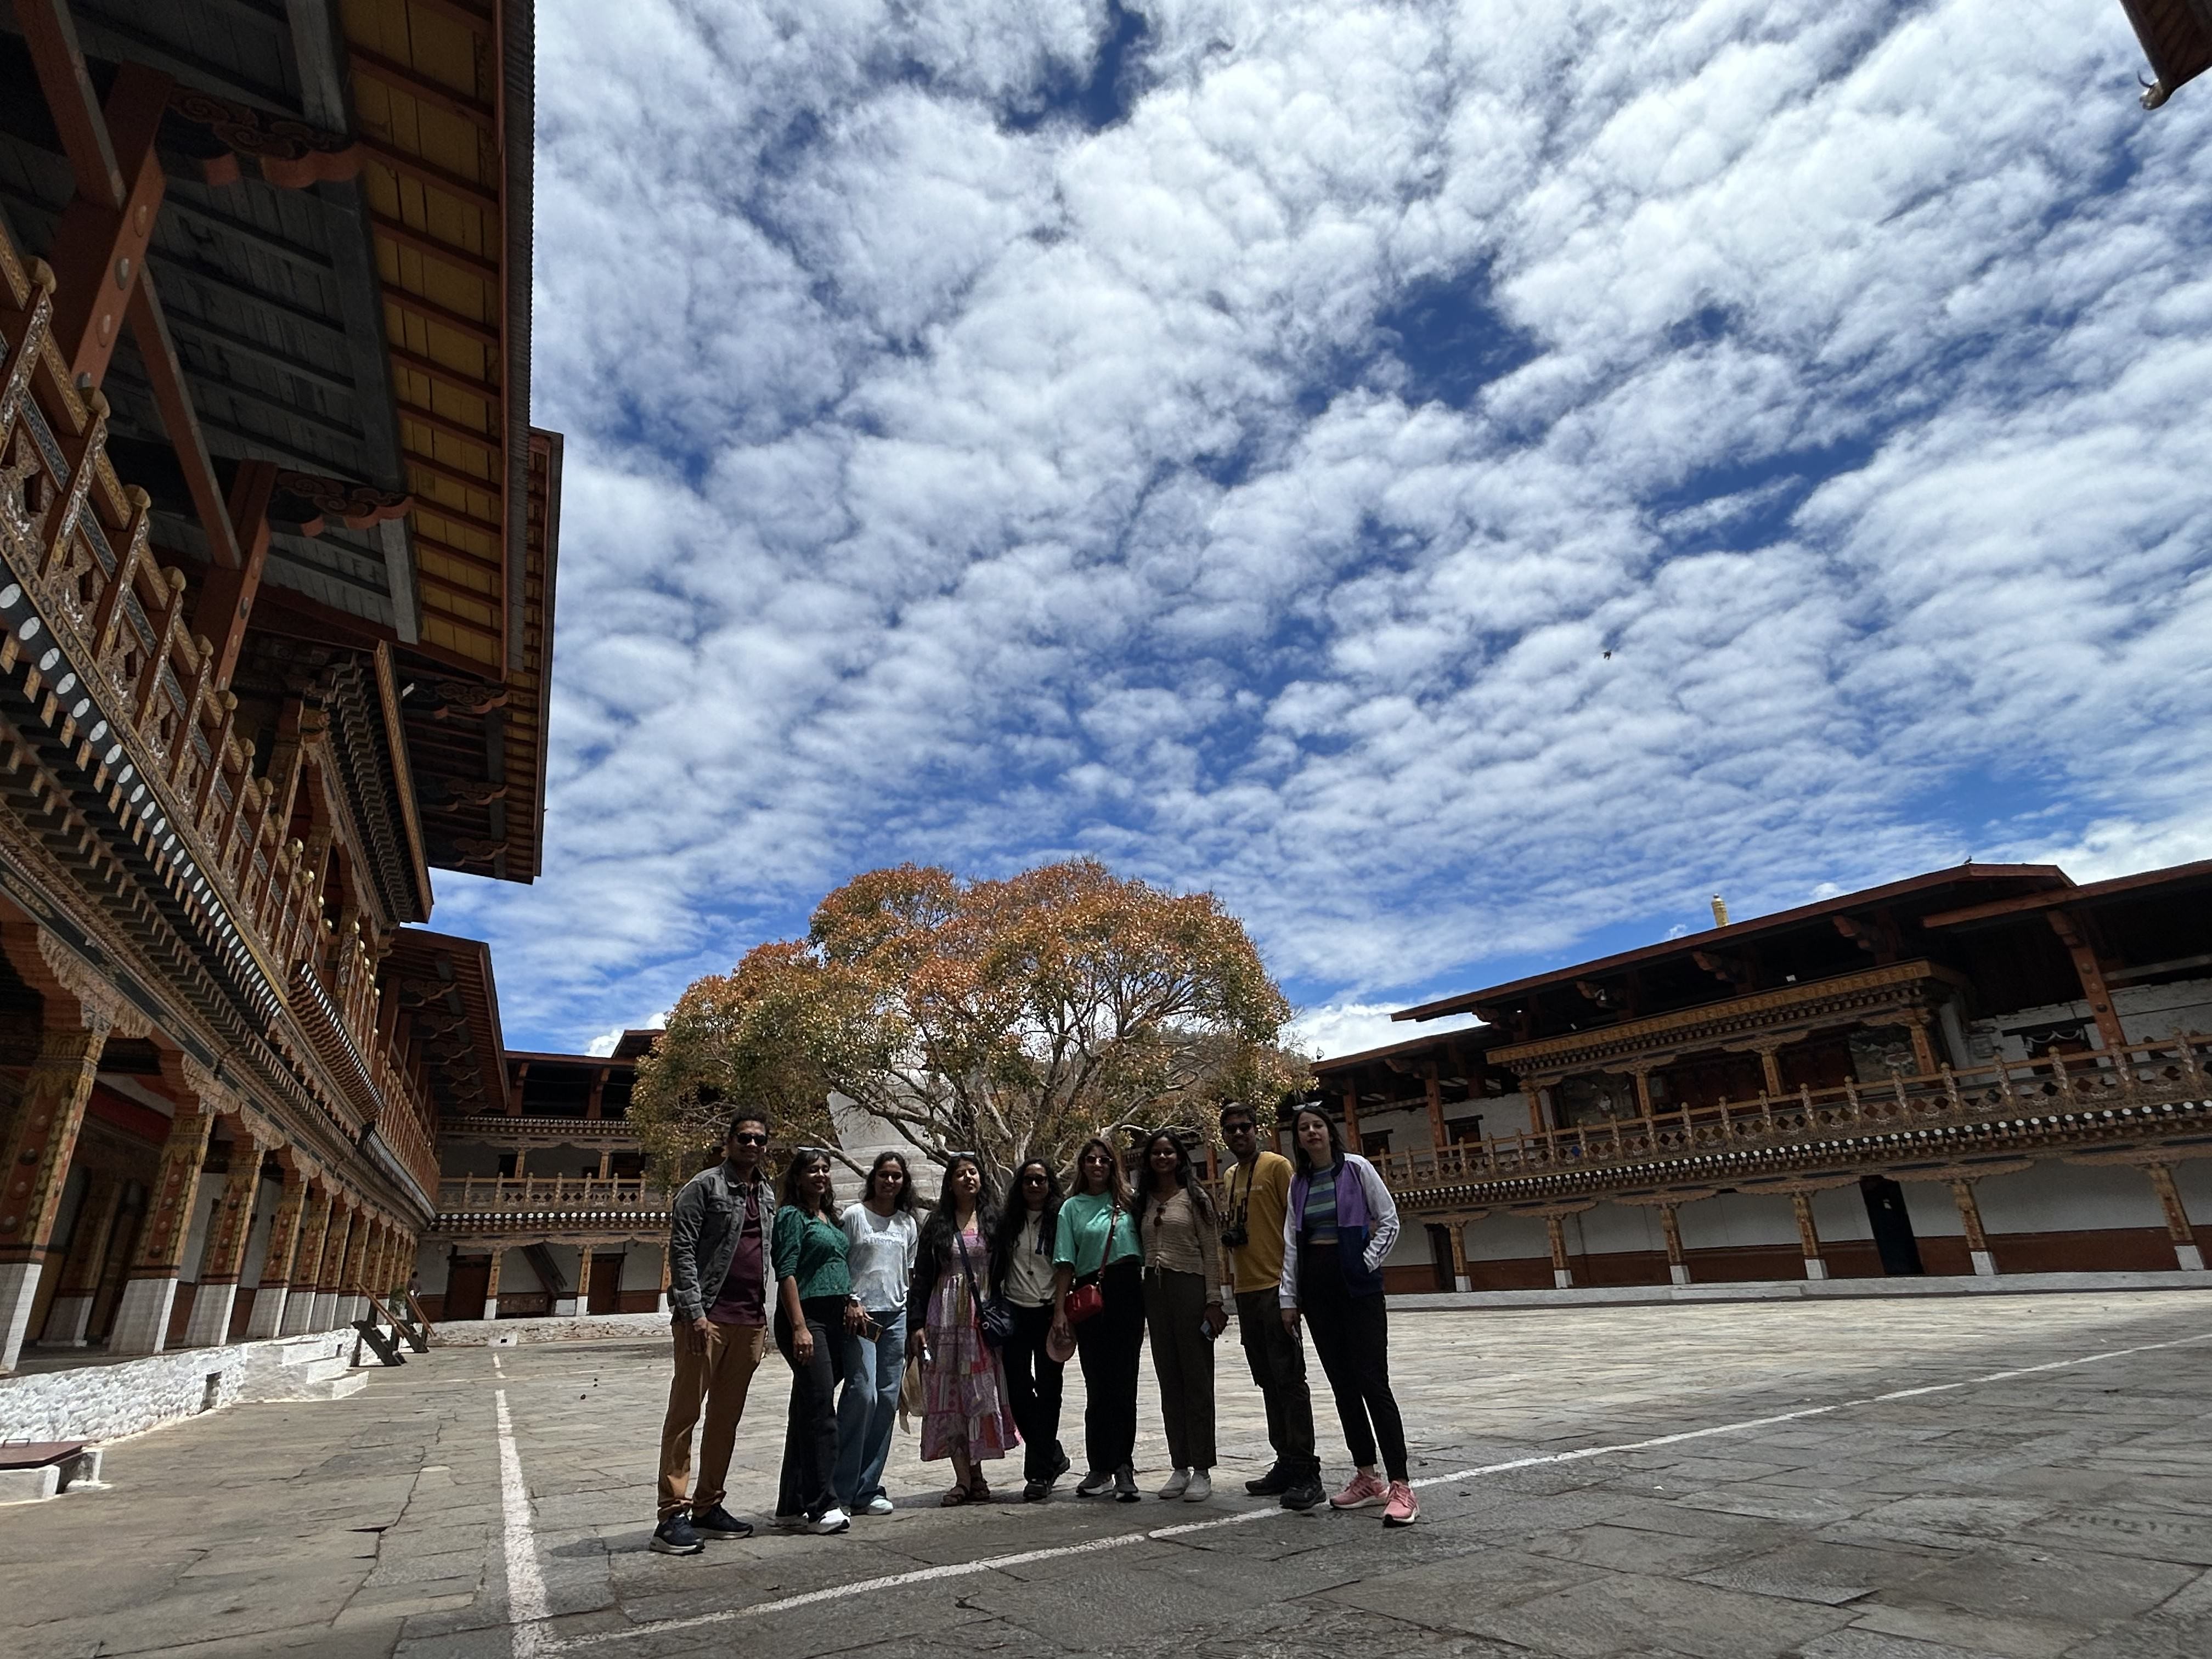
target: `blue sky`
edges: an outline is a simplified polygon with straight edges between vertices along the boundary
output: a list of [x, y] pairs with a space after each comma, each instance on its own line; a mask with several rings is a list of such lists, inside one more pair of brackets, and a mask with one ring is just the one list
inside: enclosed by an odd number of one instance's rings
[[1389, 1040], [1389, 1007], [1698, 926], [1717, 889], [1739, 917], [1969, 857], [2055, 859], [2081, 878], [2212, 854], [2212, 566], [2211, 86], [2147, 116], [2133, 99], [2140, 55], [2118, 0], [1358, 2], [843, 0], [604, 6], [541, 3], [535, 419], [568, 434], [546, 874], [530, 890], [441, 874], [436, 926], [492, 939], [510, 1042], [564, 1049], [656, 1016], [692, 977], [802, 927], [815, 898], [855, 871], [908, 858], [988, 875], [1081, 851], [1170, 887], [1211, 887], [1246, 920], [1324, 1049]]

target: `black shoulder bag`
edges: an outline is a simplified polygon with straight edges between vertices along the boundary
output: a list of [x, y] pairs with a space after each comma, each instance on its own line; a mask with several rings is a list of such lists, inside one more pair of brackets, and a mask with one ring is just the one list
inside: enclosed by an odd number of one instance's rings
[[964, 1242], [964, 1237], [956, 1231], [955, 1242], [960, 1258], [978, 1331], [987, 1346], [994, 1350], [1002, 1348], [1011, 1335], [1013, 1324], [1012, 1310], [1001, 1297], [994, 1296], [987, 1301], [981, 1294]]

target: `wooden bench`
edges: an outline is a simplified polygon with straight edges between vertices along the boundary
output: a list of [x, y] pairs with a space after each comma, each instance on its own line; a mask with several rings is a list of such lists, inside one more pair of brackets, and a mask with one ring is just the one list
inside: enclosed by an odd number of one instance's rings
[[52, 1497], [75, 1485], [100, 1486], [103, 1450], [98, 1446], [86, 1441], [0, 1442], [0, 1503], [34, 1501]]

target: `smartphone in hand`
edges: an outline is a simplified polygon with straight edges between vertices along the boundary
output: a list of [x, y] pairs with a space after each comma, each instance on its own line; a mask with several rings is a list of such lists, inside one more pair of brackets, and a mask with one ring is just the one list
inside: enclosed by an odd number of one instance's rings
[[1202, 1316], [1198, 1326], [1199, 1332], [1205, 1340], [1211, 1341], [1218, 1339], [1222, 1333], [1216, 1328], [1209, 1318]]

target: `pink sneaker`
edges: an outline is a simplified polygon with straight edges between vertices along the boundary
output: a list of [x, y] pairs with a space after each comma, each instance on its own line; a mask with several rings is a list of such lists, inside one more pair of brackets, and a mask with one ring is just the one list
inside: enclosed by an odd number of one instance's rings
[[1333, 1509], [1347, 1510], [1371, 1507], [1385, 1504], [1389, 1497], [1389, 1490], [1380, 1478], [1373, 1474], [1356, 1474], [1351, 1482], [1329, 1499]]
[[1419, 1516], [1419, 1506], [1408, 1482], [1394, 1480], [1389, 1484], [1383, 1524], [1387, 1527], [1411, 1526]]

